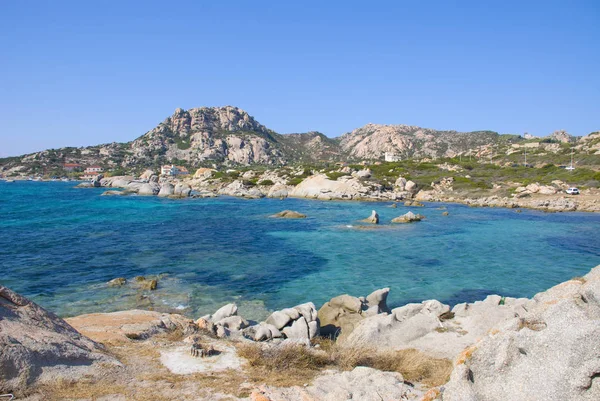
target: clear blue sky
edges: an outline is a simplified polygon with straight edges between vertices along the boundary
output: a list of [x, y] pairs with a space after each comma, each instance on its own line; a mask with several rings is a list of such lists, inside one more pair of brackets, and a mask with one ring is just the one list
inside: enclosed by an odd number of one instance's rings
[[343, 1], [338, 2], [236, 1], [0, 1], [0, 156], [15, 155], [54, 147], [87, 145], [135, 139], [172, 114], [175, 108], [233, 105], [243, 108], [263, 124], [280, 133], [319, 131], [333, 137], [369, 123], [416, 125], [439, 129], [474, 130], [489, 129], [504, 133], [546, 135], [560, 128], [580, 136], [600, 129], [600, 1], [395, 1], [391, 2]]

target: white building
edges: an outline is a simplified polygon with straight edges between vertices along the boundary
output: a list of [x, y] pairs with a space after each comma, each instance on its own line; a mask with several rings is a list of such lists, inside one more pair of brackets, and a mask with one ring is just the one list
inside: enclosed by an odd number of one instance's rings
[[161, 167], [161, 175], [168, 176], [188, 175], [189, 173], [187, 169], [187, 168], [181, 166], [169, 165], [165, 165]]
[[91, 167], [87, 167], [84, 171], [84, 173], [98, 173], [103, 172], [103, 168], [99, 166], [89, 166]]
[[384, 157], [385, 161], [388, 162], [397, 162], [401, 160], [401, 157], [398, 155], [392, 152], [385, 152]]

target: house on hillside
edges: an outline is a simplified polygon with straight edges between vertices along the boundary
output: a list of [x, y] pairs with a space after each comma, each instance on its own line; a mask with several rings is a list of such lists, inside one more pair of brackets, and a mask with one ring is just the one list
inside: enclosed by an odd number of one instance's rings
[[171, 176], [188, 175], [189, 171], [185, 167], [181, 166], [169, 165], [163, 165], [161, 168], [161, 175], [166, 176]]
[[99, 173], [103, 172], [103, 168], [99, 166], [89, 166], [91, 167], [87, 167], [84, 171], [84, 173], [88, 174], [95, 173]]
[[81, 165], [76, 163], [64, 163], [63, 166], [63, 168], [65, 171], [72, 172], [81, 168]]

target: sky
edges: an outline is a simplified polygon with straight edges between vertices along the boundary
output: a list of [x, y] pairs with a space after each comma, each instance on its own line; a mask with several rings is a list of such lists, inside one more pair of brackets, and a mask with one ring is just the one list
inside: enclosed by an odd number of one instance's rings
[[351, 1], [176, 1], [0, 1], [0, 158], [52, 148], [131, 141], [153, 128], [179, 108], [234, 105], [245, 110], [263, 124], [279, 133], [319, 131], [333, 138], [368, 123], [416, 125], [431, 128], [463, 131], [490, 130], [502, 133], [546, 135], [561, 128], [576, 136], [600, 130], [600, 1]]

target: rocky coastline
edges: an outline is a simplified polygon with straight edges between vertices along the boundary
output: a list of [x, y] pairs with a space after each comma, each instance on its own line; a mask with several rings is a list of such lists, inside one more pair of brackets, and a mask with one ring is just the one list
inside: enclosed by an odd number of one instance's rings
[[[551, 185], [542, 185], [535, 183], [525, 186], [514, 183], [510, 184], [511, 193], [507, 196], [506, 189], [496, 185], [493, 189], [475, 192], [455, 190], [452, 177], [445, 178], [431, 184], [431, 189], [422, 189], [415, 183], [400, 176], [396, 178], [393, 187], [385, 187], [373, 181], [369, 181], [372, 172], [367, 168], [356, 171], [346, 167], [339, 170], [344, 175], [334, 180], [327, 175], [314, 170], [309, 176], [302, 176], [303, 170], [292, 171], [288, 177], [277, 170], [233, 172], [239, 176], [232, 180], [225, 180], [217, 175], [215, 170], [203, 168], [198, 170], [192, 178], [178, 178], [158, 176], [151, 170], [147, 170], [138, 178], [131, 176], [98, 177], [90, 182], [80, 184], [81, 187], [102, 187], [120, 189], [120, 191], [108, 190], [102, 194], [107, 196], [126, 195], [134, 195], [155, 196], [169, 198], [204, 198], [222, 196], [230, 196], [248, 199], [271, 198], [300, 198], [322, 200], [346, 200], [384, 202], [408, 202], [417, 206], [420, 202], [458, 203], [474, 207], [495, 207], [517, 209], [534, 209], [549, 212], [600, 212], [600, 189], [587, 189], [582, 191], [581, 195], [569, 195], [564, 192], [569, 187], [566, 183], [557, 180]], [[289, 177], [301, 176], [297, 185], [289, 185]]]
[[[527, 300], [491, 295], [480, 301], [449, 306], [432, 299], [391, 309], [386, 302], [390, 289], [384, 288], [362, 297], [345, 294], [333, 298], [318, 308], [311, 302], [275, 311], [261, 323], [239, 317], [236, 304], [227, 304], [213, 313], [193, 320], [180, 315], [138, 310], [83, 315], [63, 320], [7, 288], [0, 286], [0, 391], [17, 395], [24, 400], [83, 399], [113, 400], [148, 399], [276, 401], [281, 400], [430, 400], [462, 401], [520, 399], [539, 400], [595, 400], [600, 398], [600, 265], [582, 277], [575, 277]], [[120, 285], [114, 280], [106, 285]]]

